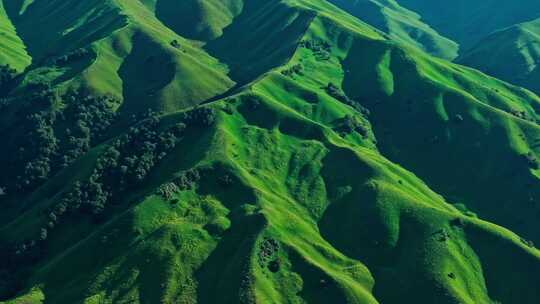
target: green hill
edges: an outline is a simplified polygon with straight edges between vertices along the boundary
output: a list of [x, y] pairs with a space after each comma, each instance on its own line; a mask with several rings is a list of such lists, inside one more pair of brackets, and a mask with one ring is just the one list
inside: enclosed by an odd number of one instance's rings
[[377, 0], [332, 0], [333, 3], [387, 34], [392, 40], [418, 48], [438, 57], [452, 60], [478, 69], [493, 76], [534, 91], [539, 92], [535, 70], [535, 61], [538, 56], [535, 45], [540, 43], [538, 33], [538, 18], [540, 14], [540, 5], [533, 1], [518, 2], [512, 1], [497, 1], [485, 0], [448, 2], [443, 3], [420, 0]]
[[459, 44], [441, 35], [422, 20], [422, 17], [416, 13], [401, 6], [394, 0], [385, 0], [381, 1], [369, 0], [332, 0], [331, 2], [364, 21], [388, 34], [392, 40], [417, 47], [435, 56], [451, 60], [457, 57], [459, 49]]
[[[26, 70], [0, 83], [3, 97], [0, 106], [0, 167], [7, 169], [0, 179], [0, 303], [526, 303], [537, 304], [540, 296], [536, 283], [540, 272], [539, 230], [540, 206], [540, 96], [470, 68], [425, 54], [420, 45], [411, 46], [393, 34], [385, 34], [325, 0], [188, 1], [178, 6], [167, 0], [115, 1], [10, 1], [3, 19], [18, 42], [11, 47], [26, 51], [32, 62]], [[30, 24], [51, 18], [49, 25], [32, 31]], [[440, 39], [429, 27], [419, 26], [423, 34]], [[421, 21], [412, 13], [401, 26]]]
[[460, 63], [471, 66], [484, 71], [490, 74], [510, 82], [530, 89], [535, 92], [540, 92], [539, 78], [540, 76], [537, 66], [540, 55], [540, 18], [529, 22], [516, 25], [494, 33], [482, 40], [478, 45], [462, 55], [459, 59]]

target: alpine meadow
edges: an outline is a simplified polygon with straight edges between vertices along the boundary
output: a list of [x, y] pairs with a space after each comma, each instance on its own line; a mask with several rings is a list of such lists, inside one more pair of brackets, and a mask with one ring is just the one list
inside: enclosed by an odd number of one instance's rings
[[540, 221], [540, 1], [531, 0], [0, 0], [0, 304], [405, 304], [540, 304]]

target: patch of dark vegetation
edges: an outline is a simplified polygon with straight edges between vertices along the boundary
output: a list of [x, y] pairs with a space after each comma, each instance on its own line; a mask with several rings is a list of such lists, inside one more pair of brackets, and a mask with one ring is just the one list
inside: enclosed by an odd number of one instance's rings
[[189, 169], [191, 170], [181, 172], [178, 176], [175, 177], [173, 181], [176, 186], [181, 190], [190, 190], [194, 188], [201, 178], [201, 177], [200, 173], [198, 169]]
[[522, 156], [525, 161], [530, 168], [535, 170], [540, 169], [540, 163], [538, 159], [534, 153], [533, 152], [529, 152], [523, 155]]
[[185, 124], [190, 126], [203, 127], [208, 127], [213, 125], [216, 119], [216, 113], [213, 108], [203, 107], [197, 107], [190, 111], [185, 112], [182, 114], [182, 118]]
[[[47, 220], [34, 239], [15, 244], [11, 252], [22, 261], [29, 262], [29, 257], [41, 255], [36, 253], [43, 246], [38, 246], [46, 241], [51, 232], [69, 216], [88, 216], [96, 222], [101, 222], [108, 216], [107, 207], [114, 202], [120, 202], [123, 195], [134, 190], [145, 181], [152, 170], [183, 138], [188, 127], [183, 122], [179, 122], [166, 128], [162, 128], [158, 117], [151, 117], [130, 128], [128, 132], [112, 142], [97, 159], [93, 170], [88, 178], [74, 183], [69, 190], [63, 193], [58, 203], [46, 210]], [[168, 200], [172, 200], [175, 193], [191, 187], [201, 178], [197, 169], [184, 172], [170, 183], [162, 185], [157, 192]]]
[[445, 242], [450, 239], [450, 235], [445, 229], [441, 229], [433, 234], [437, 240], [437, 241], [441, 242]]
[[180, 49], [181, 47], [181, 45], [178, 40], [174, 39], [176, 40], [172, 40], [170, 43], [171, 46], [177, 49]]
[[333, 129], [339, 133], [342, 137], [352, 133], [352, 132], [356, 132], [360, 134], [363, 138], [367, 138], [369, 135], [369, 127], [362, 122], [358, 119], [351, 115], [347, 115], [339, 121], [339, 125]]
[[162, 185], [158, 188], [157, 193], [159, 195], [166, 200], [172, 200], [175, 194], [177, 194], [180, 190], [178, 186], [174, 183], [170, 182]]
[[51, 90], [46, 90], [8, 103], [6, 111], [12, 107], [18, 128], [9, 134], [4, 134], [7, 144], [4, 154], [0, 163], [8, 171], [2, 177], [2, 184], [6, 186], [10, 193], [27, 193], [39, 186], [59, 170], [66, 167], [102, 140], [106, 132], [117, 117], [114, 111], [114, 106], [118, 101], [108, 97], [96, 96], [78, 91], [73, 91], [61, 96]]
[[17, 71], [8, 64], [4, 65], [0, 65], [0, 97], [6, 96], [17, 73]]
[[304, 69], [301, 63], [294, 65], [288, 69], [282, 70], [281, 73], [282, 74], [285, 76], [292, 77], [295, 75], [303, 76], [304, 74]]
[[317, 60], [324, 61], [328, 60], [332, 57], [330, 56], [331, 50], [331, 46], [328, 42], [321, 40], [316, 39], [312, 39], [310, 40], [304, 40], [300, 42], [299, 46], [308, 49], [312, 51], [317, 59]]
[[218, 183], [223, 187], [228, 187], [234, 184], [234, 181], [232, 177], [228, 174], [225, 174], [219, 177], [218, 178]]
[[514, 116], [521, 119], [538, 124], [540, 123], [538, 120], [531, 116], [525, 111], [521, 111], [514, 109], [511, 110], [507, 112]]
[[54, 59], [53, 60], [52, 64], [59, 66], [64, 66], [81, 60], [90, 55], [92, 53], [87, 49], [83, 48], [79, 48], [59, 57], [58, 57]]
[[301, 94], [302, 99], [303, 99], [309, 103], [313, 104], [317, 104], [319, 101], [319, 96], [316, 92], [310, 91], [306, 91]]
[[272, 272], [278, 272], [280, 269], [280, 260], [278, 255], [280, 249], [280, 245], [278, 241], [272, 238], [265, 237], [259, 246], [258, 251], [258, 261], [261, 268], [266, 268]]
[[357, 110], [359, 112], [364, 116], [367, 117], [370, 115], [370, 111], [362, 105], [359, 102], [348, 97], [339, 87], [332, 83], [328, 83], [328, 84], [325, 89], [328, 95], [329, 95], [345, 104], [350, 106]]
[[524, 244], [530, 248], [535, 248], [535, 245], [533, 241], [523, 238], [520, 238], [520, 241]]
[[466, 223], [462, 218], [456, 218], [452, 220], [451, 219], [450, 224], [451, 226], [461, 228], [465, 227]]

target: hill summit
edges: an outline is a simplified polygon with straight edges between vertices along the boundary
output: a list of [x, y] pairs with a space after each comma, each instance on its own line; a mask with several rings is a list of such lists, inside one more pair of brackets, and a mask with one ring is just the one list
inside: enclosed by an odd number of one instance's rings
[[[498, 32], [499, 26], [513, 26], [534, 14], [535, 2], [521, 9], [507, 1], [497, 7], [486, 0], [467, 1], [471, 9], [463, 16], [464, 1], [441, 4], [426, 1], [264, 0], [0, 0], [0, 169], [0, 304], [32, 303], [426, 303], [539, 303], [540, 244], [540, 97], [531, 91], [450, 60], [483, 68], [483, 46], [474, 46], [476, 40], [512, 42], [513, 27]], [[493, 13], [498, 11], [499, 23], [486, 22]], [[514, 19], [502, 13], [508, 5]]]

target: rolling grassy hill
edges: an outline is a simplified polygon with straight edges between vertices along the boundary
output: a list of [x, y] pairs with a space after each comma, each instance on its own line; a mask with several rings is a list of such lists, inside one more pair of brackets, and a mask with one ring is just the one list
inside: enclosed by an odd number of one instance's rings
[[461, 63], [484, 71], [492, 75], [516, 84], [530, 89], [535, 92], [540, 92], [539, 79], [539, 73], [537, 67], [540, 56], [540, 18], [529, 22], [519, 24], [494, 33], [482, 40], [479, 44], [462, 55], [458, 60]]
[[[540, 217], [540, 98], [529, 91], [491, 77], [473, 69], [425, 54], [420, 45], [409, 46], [392, 34], [387, 35], [325, 0], [187, 1], [175, 6], [170, 0], [115, 1], [10, 1], [3, 19], [15, 41], [10, 47], [26, 53], [19, 65], [32, 64], [7, 84], [8, 91], [0, 106], [0, 137], [4, 143], [0, 163], [9, 172], [0, 177], [2, 213], [0, 217], [0, 303], [435, 303], [539, 303], [540, 295], [537, 285], [540, 261], [538, 221]], [[30, 30], [29, 23], [50, 18], [56, 21], [47, 37]], [[421, 25], [418, 31], [448, 43], [428, 27]], [[415, 25], [419, 17], [411, 13], [400, 26]]]
[[332, 0], [331, 2], [364, 21], [388, 34], [392, 40], [417, 47], [433, 55], [443, 58], [451, 60], [457, 57], [459, 49], [459, 43], [441, 35], [428, 24], [423, 21], [420, 15], [399, 5], [397, 1], [391, 0], [378, 1], [372, 0]]
[[332, 0], [331, 2], [387, 34], [392, 40], [418, 48], [435, 56], [476, 68], [490, 75], [529, 89], [538, 94], [540, 92], [536, 83], [535, 62], [537, 56], [536, 45], [540, 42], [538, 34], [538, 19], [540, 15], [540, 5], [533, 1], [493, 1], [489, 0], [448, 2], [443, 3], [421, 0], [376, 0]]

